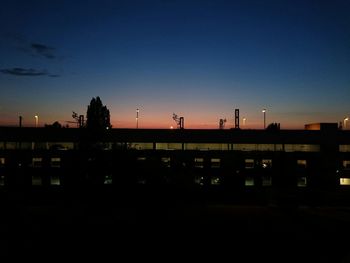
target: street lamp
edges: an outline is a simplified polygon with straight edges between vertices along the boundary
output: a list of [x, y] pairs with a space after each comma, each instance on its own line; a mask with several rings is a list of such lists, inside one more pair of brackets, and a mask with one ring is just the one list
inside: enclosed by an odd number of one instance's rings
[[33, 116], [35, 117], [35, 126], [37, 129], [38, 125], [38, 115]]
[[139, 116], [138, 118], [139, 113], [139, 109], [136, 109], [136, 127], [138, 130], [138, 120]]
[[243, 126], [247, 125], [246, 124], [246, 118], [243, 118]]
[[266, 109], [263, 109], [262, 112], [263, 112], [264, 124], [264, 130], [266, 127]]
[[347, 117], [345, 118], [344, 119], [344, 129], [346, 129], [347, 125], [346, 125], [348, 120], [350, 119]]

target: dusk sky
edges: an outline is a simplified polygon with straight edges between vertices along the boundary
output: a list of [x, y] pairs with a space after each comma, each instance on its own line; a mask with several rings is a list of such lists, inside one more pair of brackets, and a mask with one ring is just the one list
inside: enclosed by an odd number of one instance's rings
[[23, 116], [23, 126], [35, 126], [35, 115], [39, 115], [39, 126], [57, 121], [64, 125], [73, 120], [72, 111], [85, 115], [88, 104], [93, 97], [100, 96], [103, 103], [110, 109], [112, 126], [116, 128], [135, 128], [136, 108], [140, 108], [138, 128], [168, 128], [176, 125], [172, 117], [173, 112], [185, 118], [185, 128], [218, 128], [220, 118], [227, 118], [226, 128], [234, 127], [234, 109], [239, 108], [242, 126], [242, 117], [246, 118], [246, 128], [263, 128], [263, 108], [267, 108], [266, 123], [276, 122], [281, 124], [281, 128], [303, 129], [305, 123], [324, 122], [340, 122], [350, 114], [350, 0], [313, 1], [303, 0], [220, 1], [188, 0], [139, 1], [127, 0], [72, 1], [0, 0], [0, 125], [18, 125], [18, 116]]

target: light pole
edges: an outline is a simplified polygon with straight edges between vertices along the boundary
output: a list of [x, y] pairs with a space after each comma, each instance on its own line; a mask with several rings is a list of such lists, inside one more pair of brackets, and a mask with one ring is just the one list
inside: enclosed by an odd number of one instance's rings
[[138, 120], [139, 116], [138, 118], [139, 113], [139, 109], [136, 109], [136, 127], [138, 130]]
[[35, 117], [35, 126], [37, 129], [38, 125], [38, 115], [33, 116]]
[[347, 121], [350, 119], [347, 117], [345, 118], [344, 119], [344, 129], [346, 129], [347, 125]]
[[243, 118], [243, 125], [245, 128], [246, 122], [246, 118]]
[[263, 112], [264, 124], [264, 130], [266, 127], [266, 109], [263, 109], [262, 112]]

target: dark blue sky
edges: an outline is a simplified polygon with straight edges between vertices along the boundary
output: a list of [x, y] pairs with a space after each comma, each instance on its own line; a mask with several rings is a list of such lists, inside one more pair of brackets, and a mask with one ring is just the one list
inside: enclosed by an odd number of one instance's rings
[[240, 108], [241, 118], [246, 117], [246, 128], [262, 128], [262, 109], [267, 108], [267, 122], [280, 122], [282, 128], [303, 128], [304, 123], [319, 122], [339, 122], [350, 114], [350, 1], [297, 1], [217, 1], [106, 1], [30, 1], [2, 0], [0, 12], [0, 125], [17, 123], [18, 115], [22, 115], [26, 126], [35, 125], [34, 115], [39, 115], [39, 124], [51, 123], [57, 120], [63, 124], [71, 118], [72, 110], [84, 115], [92, 97], [99, 96], [111, 111], [113, 127], [135, 127], [135, 109], [140, 108], [139, 127], [168, 127], [175, 124], [171, 117], [173, 112], [185, 117], [186, 128], [217, 128], [220, 117], [228, 119], [227, 127], [233, 127], [233, 109]]

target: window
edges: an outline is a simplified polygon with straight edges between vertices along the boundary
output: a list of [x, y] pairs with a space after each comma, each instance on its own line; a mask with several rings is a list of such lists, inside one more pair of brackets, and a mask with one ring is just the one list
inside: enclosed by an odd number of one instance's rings
[[204, 166], [204, 158], [195, 158], [194, 161], [194, 166], [197, 168], [203, 168]]
[[159, 150], [182, 150], [182, 143], [156, 143], [156, 149]]
[[57, 175], [51, 175], [50, 178], [50, 185], [60, 185], [60, 177]]
[[320, 151], [320, 147], [319, 145], [307, 144], [285, 144], [285, 152], [318, 152]]
[[202, 151], [215, 150], [229, 150], [229, 144], [213, 143], [186, 143], [185, 145], [185, 149], [188, 150], [198, 150]]
[[348, 170], [350, 170], [350, 160], [343, 160], [343, 169]]
[[42, 184], [42, 180], [41, 176], [37, 175], [33, 175], [32, 178], [32, 185], [35, 186], [41, 186]]
[[219, 177], [215, 176], [213, 177], [211, 177], [211, 185], [220, 185], [221, 183], [221, 181]]
[[251, 176], [247, 176], [245, 180], [245, 186], [251, 187], [249, 186], [254, 186], [254, 178]]
[[266, 169], [267, 168], [271, 168], [272, 166], [272, 160], [270, 159], [262, 159], [261, 163], [262, 167], [262, 168]]
[[281, 144], [234, 144], [233, 146], [233, 150], [238, 151], [283, 151], [283, 145]]
[[218, 158], [212, 158], [211, 161], [211, 167], [214, 168], [220, 168], [220, 164], [221, 160]]
[[13, 150], [17, 148], [17, 143], [15, 142], [5, 142], [5, 148], [8, 150]]
[[36, 157], [32, 158], [32, 167], [38, 168], [42, 167], [42, 159], [44, 158], [39, 157]]
[[248, 169], [253, 169], [254, 167], [254, 159], [245, 159], [245, 168]]
[[109, 185], [112, 184], [112, 174], [107, 174], [109, 175], [105, 175], [104, 182], [105, 185]]
[[305, 177], [298, 177], [297, 182], [297, 186], [300, 187], [306, 187], [307, 185], [307, 178]]
[[170, 157], [163, 157], [162, 156], [161, 161], [164, 167], [170, 168], [170, 163], [171, 165], [170, 160], [171, 160]]
[[51, 167], [58, 168], [62, 167], [61, 166], [61, 158], [59, 157], [55, 157], [51, 158]]
[[153, 143], [148, 143], [136, 142], [138, 143], [134, 142], [136, 143], [129, 143], [128, 145], [130, 149], [141, 150], [153, 150]]
[[204, 177], [202, 176], [195, 176], [194, 181], [195, 184], [202, 186], [204, 185]]
[[263, 176], [262, 179], [262, 186], [271, 186], [272, 184], [272, 177], [270, 176]]
[[350, 178], [340, 178], [340, 185], [350, 185]]
[[74, 143], [72, 142], [49, 142], [47, 143], [48, 149], [59, 150], [69, 150], [74, 149]]
[[305, 160], [297, 160], [297, 166], [300, 168], [306, 168], [307, 166], [307, 161]]
[[339, 145], [339, 151], [342, 152], [350, 152], [350, 145]]
[[0, 158], [0, 167], [4, 167], [5, 165], [5, 158], [1, 157]]
[[146, 157], [137, 157], [137, 161], [139, 162], [143, 162], [146, 161]]

